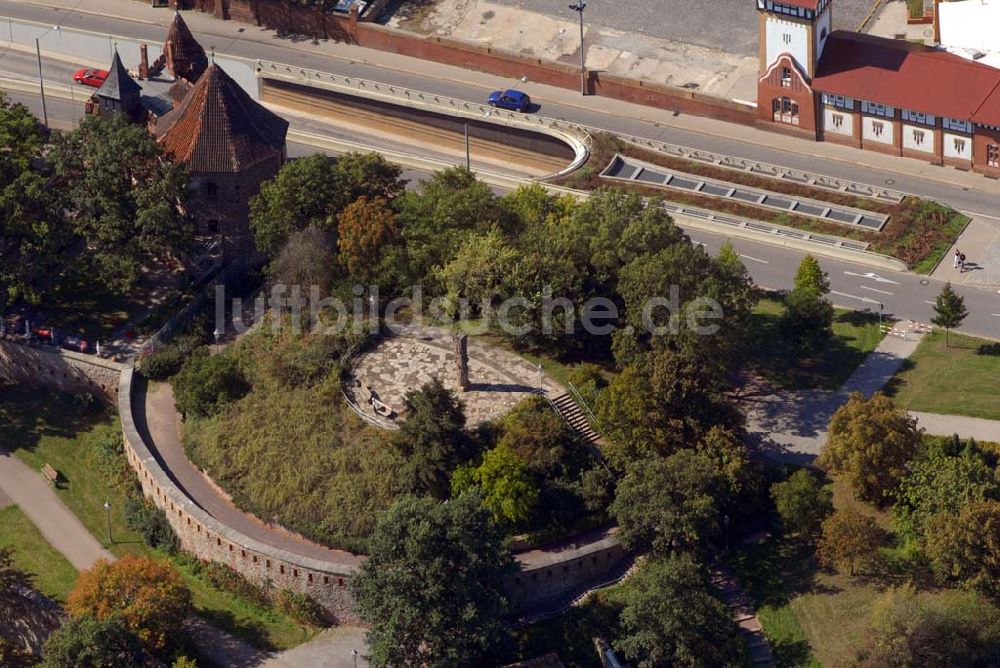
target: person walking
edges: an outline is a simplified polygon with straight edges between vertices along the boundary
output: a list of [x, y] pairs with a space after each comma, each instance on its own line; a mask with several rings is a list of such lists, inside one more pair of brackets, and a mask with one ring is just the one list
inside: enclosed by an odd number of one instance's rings
[[959, 259], [960, 273], [964, 273], [966, 266], [966, 255], [963, 253], [961, 253]]
[[954, 261], [953, 268], [958, 268], [960, 263], [960, 258], [961, 254], [959, 249], [956, 248], [954, 252]]

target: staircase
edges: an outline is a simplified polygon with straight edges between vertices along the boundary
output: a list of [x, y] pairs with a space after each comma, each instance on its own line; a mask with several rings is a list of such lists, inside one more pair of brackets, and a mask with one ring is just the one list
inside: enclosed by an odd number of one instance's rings
[[598, 445], [601, 437], [592, 425], [593, 416], [588, 409], [584, 409], [570, 394], [564, 393], [549, 400], [550, 404], [563, 418], [571, 428], [588, 444], [594, 446]]
[[753, 606], [729, 569], [717, 564], [711, 571], [711, 581], [728, 607], [734, 620], [743, 636], [748, 648], [751, 662], [754, 668], [773, 668], [775, 664], [768, 639], [764, 633]]

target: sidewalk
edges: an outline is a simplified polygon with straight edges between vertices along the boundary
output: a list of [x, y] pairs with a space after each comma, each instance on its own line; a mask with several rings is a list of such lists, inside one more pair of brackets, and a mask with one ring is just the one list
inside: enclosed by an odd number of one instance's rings
[[826, 440], [828, 423], [834, 412], [846, 402], [851, 393], [857, 391], [869, 396], [883, 387], [919, 345], [924, 335], [912, 333], [905, 339], [895, 336], [887, 336], [837, 391], [815, 390], [781, 391], [754, 401], [747, 413], [748, 430], [762, 453], [774, 459], [804, 464], [817, 457]]
[[910, 415], [918, 420], [918, 426], [926, 430], [930, 435], [949, 436], [956, 434], [963, 439], [972, 438], [980, 442], [985, 441], [995, 442], [1000, 441], [1000, 421], [962, 416], [937, 414], [913, 411], [908, 411]]
[[[1000, 286], [1000, 220], [975, 217], [953, 246], [946, 254], [937, 269], [930, 275], [934, 278], [949, 281], [955, 284], [963, 284], [979, 286]], [[967, 255], [967, 266], [964, 272], [954, 266], [954, 254], [956, 248]]]
[[[887, 178], [872, 185], [893, 185], [893, 174], [907, 175], [991, 195], [1000, 193], [996, 183], [973, 173], [938, 167], [921, 161], [862, 151], [845, 146], [789, 137], [756, 128], [682, 114], [676, 115], [672, 110], [654, 108], [597, 96], [582, 97], [576, 91], [529, 82], [524, 87], [535, 99], [573, 107], [587, 112], [628, 119], [705, 134], [731, 144], [737, 142], [794, 153], [801, 157], [830, 160], [856, 167], [876, 169]], [[233, 21], [222, 21], [196, 11], [183, 13], [189, 26], [206, 48], [214, 47], [217, 53], [253, 57], [255, 52], [281, 50], [286, 61], [308, 67], [346, 72], [358, 64], [374, 65], [384, 72], [389, 71], [468, 85], [484, 91], [493, 90], [504, 81], [495, 75], [343, 43], [281, 40], [272, 31]], [[172, 15], [168, 10], [152, 8], [147, 4], [122, 0], [89, 0], [86, 10], [79, 9], [79, 0], [45, 0], [31, 3], [33, 7], [57, 7], [62, 26], [73, 27], [72, 13], [115, 18], [162, 28], [155, 40], [150, 30], [134, 31], [150, 34], [150, 41], [163, 40]], [[8, 1], [0, 4], [0, 14], [4, 5], [19, 5]], [[706, 150], [715, 150], [709, 145], [700, 145]], [[814, 167], [822, 173], [823, 165]], [[692, 145], [700, 139], [693, 136]], [[741, 150], [733, 147], [734, 154]]]

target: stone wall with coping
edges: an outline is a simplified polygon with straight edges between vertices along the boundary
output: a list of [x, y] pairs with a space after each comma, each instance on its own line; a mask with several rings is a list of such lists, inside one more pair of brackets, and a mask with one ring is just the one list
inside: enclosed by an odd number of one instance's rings
[[0, 337], [0, 378], [15, 384], [55, 389], [74, 394], [88, 393], [112, 403], [117, 393], [119, 376], [123, 366], [119, 363], [92, 355], [63, 350], [48, 346], [27, 345], [13, 337]]

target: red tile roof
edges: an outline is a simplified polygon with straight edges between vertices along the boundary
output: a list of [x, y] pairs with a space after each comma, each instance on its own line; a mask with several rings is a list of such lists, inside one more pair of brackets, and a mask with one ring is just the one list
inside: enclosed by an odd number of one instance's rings
[[1000, 70], [922, 45], [837, 30], [828, 37], [812, 86], [816, 90], [940, 116], [1000, 125]]
[[164, 51], [169, 53], [168, 66], [173, 74], [178, 77], [182, 77], [193, 83], [197, 81], [208, 66], [208, 59], [203, 48], [194, 37], [179, 12], [175, 13], [166, 38]]
[[800, 7], [806, 9], [817, 10], [821, 0], [776, 0], [776, 1], [788, 6]]
[[242, 171], [264, 160], [283, 155], [288, 122], [256, 102], [230, 77], [217, 64], [212, 64], [179, 105], [158, 120], [153, 130], [166, 151], [173, 159], [187, 165], [190, 171], [206, 173], [233, 173]]

